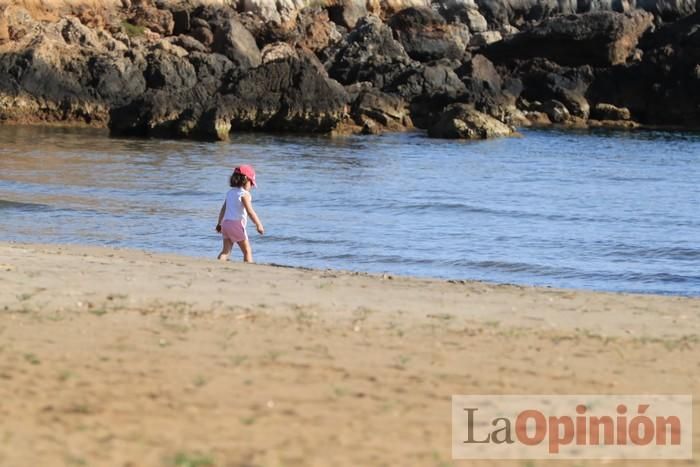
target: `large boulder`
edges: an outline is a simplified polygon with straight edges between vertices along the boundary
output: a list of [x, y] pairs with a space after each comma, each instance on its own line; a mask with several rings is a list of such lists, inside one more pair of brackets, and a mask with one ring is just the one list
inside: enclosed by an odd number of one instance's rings
[[547, 116], [550, 122], [560, 124], [565, 124], [572, 121], [572, 116], [565, 104], [555, 99], [551, 99], [541, 103], [537, 103], [532, 107], [535, 111], [543, 113]]
[[465, 86], [451, 67], [439, 63], [432, 65], [422, 66], [410, 69], [398, 76], [387, 88], [388, 92], [393, 92], [410, 101], [417, 98], [434, 100], [432, 101], [441, 100], [453, 101], [461, 96], [465, 95]]
[[243, 69], [258, 67], [261, 63], [261, 56], [260, 51], [252, 34], [246, 29], [242, 23], [235, 18], [222, 18], [213, 25], [214, 39], [211, 46], [213, 51], [223, 54], [227, 57], [235, 64]]
[[443, 58], [460, 59], [464, 53], [467, 44], [462, 39], [454, 26], [448, 25], [443, 17], [433, 10], [428, 8], [407, 8], [397, 13], [391, 17], [388, 23], [394, 32], [395, 36], [402, 45], [410, 57], [418, 61], [427, 62]]
[[211, 98], [206, 89], [202, 87], [196, 86], [189, 89], [180, 91], [175, 90], [151, 89], [125, 105], [121, 106], [115, 106], [110, 109], [109, 127], [111, 136], [125, 136], [175, 138], [196, 138], [199, 118], [207, 108]]
[[[270, 60], [260, 66], [226, 78], [219, 89], [214, 90], [210, 87], [196, 86], [183, 90], [167, 92], [161, 89], [153, 89], [127, 105], [112, 110], [110, 124], [112, 134], [118, 136], [126, 135], [220, 139], [225, 139], [230, 131], [254, 130], [265, 131], [328, 132], [347, 117], [348, 95], [340, 84], [328, 78], [323, 67], [310, 52], [299, 50], [292, 54], [285, 54]], [[224, 72], [228, 67], [224, 65], [207, 64], [200, 61], [198, 72], [213, 75]]]
[[643, 59], [628, 66], [614, 67], [596, 70], [595, 79], [588, 90], [587, 95], [592, 103], [605, 103], [629, 109], [632, 120], [645, 124], [678, 126], [700, 128], [700, 69], [698, 65], [700, 61], [700, 14], [696, 14], [672, 23], [660, 26], [653, 32], [646, 35], [639, 45], [643, 52]]
[[229, 114], [233, 129], [308, 132], [329, 132], [347, 116], [348, 95], [341, 85], [328, 77], [325, 71], [313, 54], [300, 50], [296, 56], [287, 56], [278, 60], [270, 61], [259, 67], [248, 71], [238, 82], [233, 85], [228, 96], [225, 111]]
[[142, 56], [128, 54], [118, 58], [101, 55], [96, 55], [89, 60], [89, 67], [92, 79], [91, 84], [99, 98], [110, 106], [123, 105], [135, 97], [145, 92], [147, 86], [144, 74], [146, 63]]
[[363, 128], [365, 132], [374, 132], [383, 130], [392, 131], [399, 131], [407, 128], [412, 125], [408, 107], [402, 99], [394, 95], [387, 94], [370, 87], [367, 89], [362, 89], [358, 91], [352, 103], [351, 110], [351, 116], [355, 123]]
[[53, 122], [88, 124], [100, 126], [107, 122], [109, 106], [128, 101], [146, 89], [143, 74], [145, 64], [141, 55], [128, 50], [127, 46], [103, 31], [95, 31], [85, 26], [75, 17], [62, 18], [54, 22], [35, 22], [25, 10], [10, 7], [5, 13], [14, 42], [0, 56], [0, 120], [22, 123]]
[[201, 43], [205, 46], [210, 47], [214, 42], [214, 35], [209, 27], [204, 27], [200, 26], [192, 29], [190, 32], [191, 37]]
[[220, 54], [213, 53], [191, 52], [187, 58], [194, 68], [196, 73], [196, 86], [200, 88], [206, 88], [208, 93], [212, 95], [216, 93], [222, 86], [224, 81], [227, 81], [233, 72], [235, 65], [226, 57]]
[[197, 84], [197, 74], [195, 68], [186, 58], [160, 50], [156, 50], [147, 57], [147, 66], [144, 75], [148, 88], [159, 89], [163, 89], [182, 90], [191, 88]]
[[356, 82], [369, 81], [377, 88], [381, 89], [393, 81], [398, 76], [409, 69], [415, 68], [416, 65], [399, 42], [394, 39], [391, 28], [387, 27], [378, 17], [370, 15], [361, 19], [354, 30], [340, 43], [333, 47], [329, 52], [329, 57], [325, 64], [330, 76], [343, 84], [349, 85]]
[[452, 68], [443, 64], [434, 65], [411, 68], [400, 75], [384, 90], [402, 98], [410, 104], [411, 116], [414, 125], [419, 128], [427, 128], [434, 120], [436, 115], [447, 105], [464, 99], [466, 90], [464, 85]]
[[556, 101], [561, 103], [566, 107], [569, 114], [584, 119], [588, 118], [590, 107], [586, 96], [595, 76], [593, 68], [587, 65], [576, 67], [564, 67], [545, 59], [534, 59], [521, 64], [512, 73], [520, 78], [523, 88], [520, 96], [527, 101], [534, 102]]
[[513, 105], [521, 90], [520, 82], [512, 83], [505, 90], [504, 80], [492, 62], [482, 55], [476, 54], [455, 71], [465, 85], [465, 90], [463, 102], [471, 103], [479, 110], [489, 113], [498, 113], [505, 107]]
[[460, 139], [483, 139], [500, 137], [512, 135], [514, 131], [511, 127], [488, 115], [478, 111], [466, 104], [454, 104], [447, 107], [441, 114], [438, 121], [433, 124], [428, 130], [428, 136], [435, 138]]
[[589, 65], [601, 67], [622, 64], [626, 62], [636, 48], [639, 38], [652, 25], [653, 15], [643, 11], [636, 11], [628, 13], [605, 12], [563, 16], [548, 19], [531, 29], [519, 33], [505, 40], [493, 44], [483, 49], [482, 53], [497, 63], [507, 61], [528, 59], [538, 57], [546, 58], [560, 64], [572, 66]]

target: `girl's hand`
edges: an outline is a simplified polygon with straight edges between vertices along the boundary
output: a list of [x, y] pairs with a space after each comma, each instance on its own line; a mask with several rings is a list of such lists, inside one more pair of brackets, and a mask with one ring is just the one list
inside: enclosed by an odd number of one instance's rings
[[215, 228], [215, 229], [217, 233], [221, 233], [222, 228], [221, 224], [217, 224]]
[[257, 231], [260, 235], [264, 235], [264, 228], [262, 224], [258, 224], [256, 227]]

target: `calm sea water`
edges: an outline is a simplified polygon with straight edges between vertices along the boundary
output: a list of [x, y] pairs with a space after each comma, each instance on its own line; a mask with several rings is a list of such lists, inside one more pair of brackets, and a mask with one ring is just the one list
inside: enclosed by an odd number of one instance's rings
[[524, 138], [469, 142], [431, 140], [417, 133], [336, 139], [321, 137], [242, 135], [227, 143], [110, 139], [102, 131], [0, 127], [0, 240], [90, 244], [129, 247], [215, 258], [221, 239], [213, 230], [232, 166], [243, 162], [256, 166], [260, 187], [253, 192], [254, 204], [266, 227], [267, 235], [260, 238], [248, 224], [257, 261], [302, 266], [589, 289], [700, 295], [700, 134], [652, 132], [592, 132], [524, 131]]

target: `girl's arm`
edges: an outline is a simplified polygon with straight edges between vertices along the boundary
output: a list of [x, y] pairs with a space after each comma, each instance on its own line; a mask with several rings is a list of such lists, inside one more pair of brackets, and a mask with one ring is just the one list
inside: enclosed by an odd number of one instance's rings
[[251, 220], [255, 223], [258, 233], [262, 235], [264, 234], [264, 228], [256, 213], [253, 208], [251, 199], [250, 194], [246, 194], [242, 196], [241, 200]]
[[220, 210], [220, 212], [218, 218], [218, 222], [216, 228], [216, 232], [221, 232], [221, 225], [226, 208], [226, 202], [224, 202]]

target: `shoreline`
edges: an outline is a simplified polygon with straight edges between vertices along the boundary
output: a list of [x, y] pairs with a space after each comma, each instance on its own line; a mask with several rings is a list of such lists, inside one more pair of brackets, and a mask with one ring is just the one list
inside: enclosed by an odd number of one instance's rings
[[[0, 380], [0, 431], [8, 442], [0, 443], [0, 463], [10, 465], [177, 465], [198, 459], [212, 465], [378, 465], [452, 466], [450, 450], [450, 396], [457, 394], [692, 394], [696, 401], [693, 412], [696, 425], [699, 419], [700, 299], [660, 296], [585, 292], [469, 282], [463, 283], [236, 263], [99, 247], [0, 243]], [[523, 461], [482, 461], [469, 462], [469, 466], [523, 466]], [[571, 461], [546, 461], [551, 466], [569, 466]], [[694, 434], [695, 456], [700, 448], [700, 432]], [[675, 466], [675, 461], [659, 461], [654, 466]], [[611, 461], [605, 465], [629, 465], [622, 461]]]
[[[580, 132], [619, 132], [633, 134], [651, 132], [684, 133], [700, 133], [700, 126], [694, 125], [673, 125], [647, 124], [635, 122], [635, 126], [626, 126], [613, 123], [597, 122], [593, 124], [580, 125], [574, 124], [534, 124], [514, 127], [515, 132], [512, 137], [523, 137], [522, 131], [556, 131], [573, 134]], [[429, 138], [426, 129], [413, 127], [403, 129], [387, 130], [377, 135], [365, 135], [360, 133], [346, 132], [334, 130], [325, 133], [311, 132], [277, 131], [249, 131], [231, 132], [229, 140], [185, 139], [168, 139], [172, 141], [206, 142], [215, 143], [226, 143], [230, 141], [235, 141], [236, 135], [252, 135], [308, 137], [317, 138], [321, 137], [336, 138], [378, 136], [397, 134], [417, 134], [429, 139], [440, 141], [442, 138]], [[108, 123], [87, 123], [80, 121], [40, 121], [32, 122], [7, 120], [0, 122], [0, 126], [10, 127], [48, 129], [89, 130], [104, 131], [111, 139], [164, 140], [156, 136], [110, 135]], [[467, 144], [471, 140], [464, 140]]]
[[[398, 273], [387, 271], [375, 271], [329, 268], [279, 263], [256, 263], [252, 266], [259, 266], [311, 272], [319, 274], [337, 274], [351, 276], [360, 276], [374, 278], [378, 280], [388, 280], [401, 279], [420, 282], [434, 282], [457, 285], [481, 285], [491, 287], [513, 287], [523, 289], [531, 289], [537, 291], [545, 291], [567, 293], [590, 293], [594, 294], [648, 297], [658, 297], [700, 300], [700, 295], [673, 293], [597, 289], [553, 286], [540, 284], [492, 281], [483, 279], [442, 277], [438, 276], [426, 276]], [[216, 261], [214, 250], [210, 256], [205, 256], [167, 251], [150, 250], [134, 247], [117, 247], [79, 243], [38, 243], [0, 240], [0, 247], [11, 245], [22, 247], [58, 248], [112, 251], [148, 255], [163, 255], [199, 261]], [[237, 257], [229, 260], [227, 264], [243, 264]]]
[[[5, 258], [0, 266], [1, 273], [13, 275], [20, 267], [22, 257], [51, 259], [52, 267], [64, 261], [70, 266], [86, 257], [89, 262], [109, 267], [113, 260], [115, 270], [105, 269], [99, 271], [101, 276], [110, 277], [117, 272], [117, 276], [108, 287], [94, 275], [91, 282], [78, 285], [70, 281], [87, 274], [81, 271], [74, 276], [64, 276], [60, 279], [48, 279], [50, 288], [35, 287], [39, 281], [33, 280], [37, 295], [49, 290], [70, 287], [78, 289], [67, 296], [78, 295], [91, 296], [111, 300], [109, 290], [129, 286], [137, 276], [137, 266], [173, 265], [192, 268], [196, 278], [217, 273], [231, 277], [245, 273], [251, 277], [245, 283], [257, 278], [312, 282], [305, 288], [323, 290], [331, 282], [347, 282], [347, 289], [378, 287], [390, 294], [379, 301], [389, 304], [396, 302], [395, 308], [402, 307], [413, 317], [423, 314], [432, 298], [412, 291], [406, 295], [407, 289], [427, 288], [440, 294], [440, 307], [458, 312], [477, 296], [489, 294], [496, 298], [490, 303], [480, 303], [490, 310], [471, 310], [471, 318], [480, 321], [510, 315], [510, 327], [539, 328], [532, 321], [546, 322], [549, 328], [602, 330], [596, 318], [585, 317], [594, 311], [585, 309], [589, 303], [608, 311], [616, 306], [636, 303], [662, 315], [673, 326], [662, 326], [654, 319], [633, 317], [640, 313], [624, 310], [612, 318], [625, 328], [610, 328], [600, 335], [609, 336], [629, 335], [680, 336], [696, 333], [700, 335], [700, 297], [559, 288], [543, 286], [497, 283], [475, 280], [460, 280], [344, 270], [311, 268], [291, 265], [258, 263], [250, 265], [236, 261], [221, 263], [217, 259], [135, 249], [74, 244], [42, 244], [0, 241], [1, 257]], [[152, 287], [138, 290], [137, 298], [131, 305], [149, 305], [150, 301], [162, 302], [165, 290], [173, 290], [173, 285], [156, 282]], [[194, 308], [206, 309], [222, 301], [210, 301], [188, 291], [183, 291], [172, 296], [188, 301]], [[0, 308], [11, 309], [25, 302], [20, 296], [32, 298], [35, 293], [16, 294], [15, 301], [7, 293], [0, 303]], [[55, 298], [48, 304], [51, 311], [62, 311], [73, 303]], [[359, 307], [372, 307], [371, 299], [353, 296], [351, 301]], [[549, 310], [557, 298], [567, 300], [567, 307], [554, 313]], [[320, 303], [335, 307], [333, 294], [325, 292]], [[518, 310], [539, 316], [523, 319], [518, 317]], [[677, 319], [688, 320], [689, 326], [678, 329]], [[530, 308], [511, 306], [519, 301], [530, 302]], [[39, 270], [26, 273], [33, 279], [43, 275]], [[266, 299], [261, 291], [253, 290], [260, 300]], [[30, 284], [21, 283], [18, 287], [31, 288]], [[246, 300], [249, 306], [255, 306], [251, 298]], [[207, 285], [198, 284], [209, 292]], [[295, 299], [304, 297], [296, 292]], [[129, 274], [120, 278], [119, 273]], [[134, 266], [125, 267], [126, 262]]]

